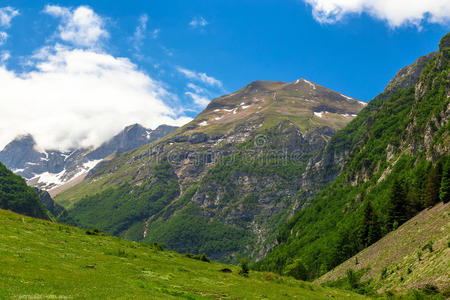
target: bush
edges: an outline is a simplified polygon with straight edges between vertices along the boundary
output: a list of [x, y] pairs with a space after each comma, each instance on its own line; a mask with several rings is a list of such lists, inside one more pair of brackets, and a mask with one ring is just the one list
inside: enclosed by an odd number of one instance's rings
[[164, 244], [155, 242], [156, 243], [154, 243], [150, 246], [152, 247], [156, 250], [159, 251], [163, 251], [164, 249]]
[[102, 233], [98, 230], [100, 229], [94, 228], [92, 229], [86, 230], [85, 234], [86, 233], [88, 235], [99, 235]]
[[284, 274], [290, 276], [291, 276], [299, 280], [306, 280], [308, 277], [308, 271], [303, 262], [301, 259], [295, 259], [293, 263], [288, 265], [285, 270]]
[[422, 250], [426, 250], [428, 249], [430, 253], [433, 252], [433, 241], [429, 241], [425, 246], [423, 246]]
[[240, 268], [239, 274], [245, 277], [248, 277], [249, 275], [249, 270], [250, 272], [249, 265], [249, 260], [247, 259], [241, 259], [240, 264], [241, 270]]
[[430, 295], [434, 295], [439, 293], [439, 288], [434, 285], [430, 284], [426, 284], [422, 290], [425, 294]]
[[188, 253], [186, 253], [185, 256], [192, 259], [199, 260], [201, 261], [210, 263], [210, 258], [208, 257], [204, 254], [199, 255]]
[[346, 272], [347, 276], [347, 280], [350, 287], [353, 290], [357, 289], [359, 286], [359, 277], [352, 269], [348, 269]]

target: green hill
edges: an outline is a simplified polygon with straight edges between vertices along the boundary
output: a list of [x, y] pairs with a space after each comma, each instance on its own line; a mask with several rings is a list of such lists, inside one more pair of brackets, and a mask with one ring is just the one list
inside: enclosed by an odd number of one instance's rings
[[[311, 201], [311, 206], [298, 212], [280, 231], [277, 238], [277, 247], [254, 267], [261, 269], [283, 272], [293, 259], [300, 257], [309, 271], [309, 278], [317, 278], [370, 245], [424, 209], [442, 201], [449, 202], [450, 136], [449, 124], [450, 106], [449, 64], [450, 52], [450, 33], [441, 40], [438, 53], [428, 56], [398, 74], [404, 80], [394, 80], [384, 93], [373, 100], [346, 127], [335, 134], [319, 156], [319, 160], [308, 172], [318, 178], [334, 177], [338, 173], [336, 180]], [[406, 74], [420, 74], [413, 81]]]
[[24, 179], [9, 170], [0, 162], [0, 208], [17, 212], [26, 215], [44, 219], [50, 219], [49, 213], [44, 206], [35, 190], [27, 185]]
[[[86, 232], [72, 227], [23, 216], [0, 209], [0, 299], [198, 299], [364, 299], [364, 297], [346, 291], [342, 291], [271, 274], [250, 271], [249, 277], [238, 275], [238, 267], [212, 262], [199, 261], [174, 252], [109, 236], [93, 231]], [[231, 273], [220, 272], [226, 268], [230, 269]]]
[[450, 288], [450, 240], [450, 203], [445, 204], [441, 203], [430, 209], [426, 209], [394, 231], [388, 234], [380, 240], [362, 251], [319, 278], [317, 282], [322, 283], [339, 280], [345, 277], [347, 269], [352, 269], [357, 272], [362, 270], [361, 282], [370, 280], [370, 287], [380, 292], [388, 290], [422, 288], [427, 284], [437, 286], [441, 291]]

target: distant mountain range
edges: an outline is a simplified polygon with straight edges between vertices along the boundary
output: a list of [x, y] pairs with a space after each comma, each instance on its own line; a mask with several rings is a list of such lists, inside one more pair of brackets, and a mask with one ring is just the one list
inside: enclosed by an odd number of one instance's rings
[[177, 128], [172, 126], [162, 125], [154, 130], [148, 129], [138, 124], [135, 124], [127, 127], [118, 134], [97, 148], [74, 149], [64, 152], [53, 150], [38, 151], [34, 138], [30, 135], [19, 136], [7, 145], [4, 148], [0, 153], [0, 161], [8, 168], [12, 170], [17, 174], [27, 179], [28, 184], [50, 192], [50, 194], [55, 195], [71, 185], [81, 181], [96, 165], [108, 156], [115, 155], [131, 150], [152, 142], [168, 134]]

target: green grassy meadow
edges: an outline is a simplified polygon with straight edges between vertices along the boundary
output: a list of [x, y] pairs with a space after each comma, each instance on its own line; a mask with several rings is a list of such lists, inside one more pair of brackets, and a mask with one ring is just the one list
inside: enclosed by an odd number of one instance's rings
[[[365, 297], [346, 291], [323, 287], [318, 285], [272, 274], [251, 271], [248, 278], [238, 275], [239, 267], [210, 262], [195, 260], [174, 252], [105, 235], [90, 235], [85, 231], [72, 227], [19, 215], [8, 211], [0, 210], [0, 299], [309, 299], [365, 299]], [[233, 273], [220, 272], [224, 268], [229, 268]]]

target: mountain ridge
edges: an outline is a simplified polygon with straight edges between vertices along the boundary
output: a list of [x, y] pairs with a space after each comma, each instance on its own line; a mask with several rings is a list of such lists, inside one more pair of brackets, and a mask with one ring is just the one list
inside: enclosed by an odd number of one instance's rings
[[5, 163], [5, 165], [19, 175], [27, 179], [28, 184], [50, 192], [53, 196], [62, 191], [69, 186], [81, 180], [100, 162], [107, 157], [116, 155], [134, 149], [158, 139], [168, 134], [177, 128], [172, 126], [165, 125], [161, 125], [154, 130], [147, 129], [138, 124], [128, 126], [109, 140], [96, 148], [92, 147], [88, 148], [72, 149], [67, 151], [51, 150], [38, 150], [36, 141], [30, 134], [19, 136], [4, 147], [0, 154], [0, 161]]

